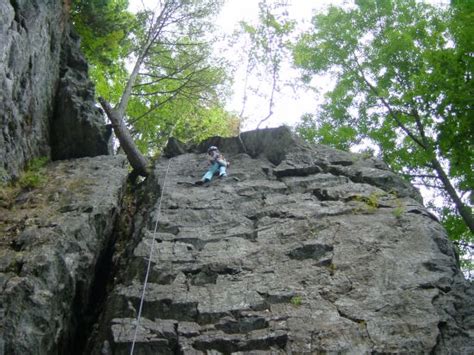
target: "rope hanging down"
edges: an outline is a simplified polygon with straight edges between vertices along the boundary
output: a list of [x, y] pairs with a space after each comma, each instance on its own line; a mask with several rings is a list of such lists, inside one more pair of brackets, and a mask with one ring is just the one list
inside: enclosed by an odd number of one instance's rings
[[157, 232], [158, 225], [161, 215], [161, 206], [165, 189], [167, 178], [168, 173], [170, 166], [171, 158], [168, 162], [168, 164], [164, 178], [163, 184], [163, 188], [161, 190], [160, 196], [160, 200], [156, 217], [156, 221], [153, 234], [148, 262], [143, 288], [140, 303], [139, 309], [136, 322], [136, 326], [130, 352], [130, 355], [133, 355], [141, 316], [145, 295], [146, 288], [150, 271], [154, 248], [156, 232]]

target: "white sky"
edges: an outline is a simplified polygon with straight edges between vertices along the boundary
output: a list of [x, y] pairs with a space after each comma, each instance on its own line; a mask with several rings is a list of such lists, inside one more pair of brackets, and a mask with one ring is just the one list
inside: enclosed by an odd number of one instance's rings
[[[279, 92], [275, 94], [273, 114], [260, 128], [271, 127], [276, 127], [284, 124], [292, 126], [298, 122], [302, 114], [315, 111], [316, 106], [322, 102], [322, 97], [301, 88], [296, 90], [287, 86], [281, 88]], [[229, 35], [239, 27], [239, 21], [256, 22], [258, 15], [258, 0], [226, 0], [221, 12], [215, 21], [219, 32]], [[256, 77], [249, 77], [249, 86], [259, 86], [261, 96], [247, 92], [248, 99], [245, 105], [243, 130], [250, 130], [255, 129], [257, 125], [268, 113], [268, 96], [271, 91], [270, 84], [262, 84], [262, 80]], [[354, 0], [288, 0], [290, 17], [296, 20], [302, 29], [308, 24], [315, 10], [321, 11], [330, 5], [349, 6]], [[243, 101], [246, 64], [246, 60], [241, 56], [242, 52], [236, 45], [233, 52], [218, 53], [237, 64], [237, 70], [234, 74], [233, 95], [225, 107], [230, 111], [241, 113], [243, 106]], [[129, 0], [129, 10], [134, 11], [140, 10], [145, 6], [150, 9], [157, 5], [157, 0]], [[290, 81], [298, 77], [298, 72], [291, 68], [288, 62], [279, 75], [282, 81]], [[329, 77], [318, 77], [314, 84], [323, 91], [327, 91], [332, 85]], [[426, 0], [432, 3], [449, 3], [449, 0]]]
[[[283, 124], [293, 126], [298, 122], [302, 114], [306, 112], [314, 112], [318, 102], [313, 92], [308, 92], [303, 89], [293, 89], [288, 86], [281, 86], [280, 90], [275, 93], [273, 112], [272, 116], [262, 124], [260, 128], [279, 126]], [[231, 34], [239, 25], [239, 21], [256, 22], [258, 18], [258, 0], [227, 0], [216, 23], [224, 33]], [[259, 86], [261, 96], [247, 92], [247, 101], [245, 106], [243, 130], [255, 129], [258, 123], [269, 114], [269, 96], [271, 92], [271, 83], [264, 83], [256, 77], [249, 77], [249, 86]], [[289, 0], [290, 5], [288, 9], [290, 18], [297, 20], [298, 25], [301, 29], [308, 25], [315, 9], [321, 10], [329, 4], [341, 5], [347, 0], [320, 0], [316, 1], [302, 0]], [[234, 76], [233, 95], [227, 107], [229, 110], [241, 113], [243, 105], [243, 97], [245, 90], [245, 80], [246, 60], [242, 57], [241, 64]], [[282, 82], [291, 81], [299, 76], [298, 72], [291, 68], [290, 63], [286, 63], [279, 74]], [[323, 87], [328, 81], [322, 80]]]
[[[317, 101], [313, 92], [307, 92], [301, 88], [296, 91], [288, 87], [284, 87], [275, 95], [273, 113], [270, 119], [260, 126], [260, 128], [279, 126], [283, 124], [294, 126], [304, 112], [314, 112]], [[216, 21], [217, 29], [224, 34], [231, 35], [239, 26], [239, 21], [256, 22], [258, 17], [258, 0], [226, 0], [221, 12]], [[321, 10], [330, 4], [339, 5], [350, 2], [350, 0], [289, 0], [289, 14], [291, 18], [297, 20], [300, 27], [309, 23], [314, 9]], [[243, 101], [246, 61], [239, 57], [237, 48], [234, 53], [219, 53], [232, 62], [242, 63], [234, 74], [233, 94], [226, 107], [230, 111], [241, 113], [243, 106]], [[248, 97], [244, 113], [245, 120], [243, 130], [255, 129], [259, 121], [268, 115], [268, 97], [263, 97], [247, 92]], [[130, 0], [129, 10], [136, 11], [146, 6], [152, 9], [156, 4], [156, 0]], [[269, 85], [261, 85], [261, 80], [255, 77], [249, 77], [249, 86], [260, 86], [260, 90], [263, 95], [269, 95], [271, 91]], [[287, 64], [280, 74], [283, 81], [288, 81], [297, 77], [298, 73]], [[323, 86], [330, 81], [324, 81], [320, 82]]]

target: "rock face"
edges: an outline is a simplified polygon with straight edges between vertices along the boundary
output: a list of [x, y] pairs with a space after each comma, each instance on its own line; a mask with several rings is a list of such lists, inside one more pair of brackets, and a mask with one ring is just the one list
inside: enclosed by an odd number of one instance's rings
[[52, 163], [48, 168], [48, 182], [43, 188], [20, 194], [16, 199], [15, 207], [10, 209], [0, 208], [0, 354], [75, 354], [74, 349], [80, 349], [82, 331], [100, 299], [101, 278], [106, 275], [102, 262], [112, 250], [115, 220], [120, 209], [127, 171], [123, 157], [100, 156]]
[[87, 156], [106, 155], [111, 153], [112, 149], [109, 145], [109, 139], [112, 133], [112, 126], [105, 126], [101, 111], [95, 104], [94, 91], [92, 84], [88, 78], [88, 65], [80, 52], [79, 39], [72, 32], [63, 48], [59, 86], [55, 101], [55, 109], [51, 124], [51, 136], [52, 156], [53, 160], [76, 158]]
[[[300, 142], [285, 128], [243, 133], [242, 140], [215, 138], [187, 152], [176, 141], [167, 151], [168, 157], [157, 161], [155, 176], [150, 178], [143, 193], [149, 202], [138, 211], [134, 222], [135, 230], [121, 256], [115, 284], [109, 296], [97, 330], [90, 340], [87, 354], [128, 354], [133, 341], [136, 354], [301, 353], [395, 353], [474, 354], [474, 288], [462, 278], [453, 250], [442, 227], [422, 205], [419, 193], [378, 161], [320, 146], [308, 146]], [[205, 148], [217, 144], [232, 163], [228, 179], [214, 181], [207, 187], [193, 185], [206, 170]], [[135, 324], [143, 294], [143, 305], [138, 329]], [[151, 262], [145, 293], [143, 287], [149, 258]]]
[[0, 182], [17, 177], [27, 161], [37, 156], [50, 156], [52, 150], [53, 158], [60, 159], [107, 154], [109, 133], [105, 127], [104, 121], [94, 104], [91, 84], [87, 77], [87, 65], [82, 56], [77, 50], [79, 39], [71, 34], [66, 7], [69, 1], [53, 0], [46, 3], [35, 0], [0, 2], [0, 162]]

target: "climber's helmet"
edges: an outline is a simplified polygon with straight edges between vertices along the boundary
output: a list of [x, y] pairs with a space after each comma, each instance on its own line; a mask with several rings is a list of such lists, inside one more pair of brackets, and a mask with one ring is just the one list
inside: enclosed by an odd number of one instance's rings
[[207, 149], [209, 150], [207, 151], [209, 155], [212, 151], [216, 151], [219, 149], [215, 146], [211, 146]]

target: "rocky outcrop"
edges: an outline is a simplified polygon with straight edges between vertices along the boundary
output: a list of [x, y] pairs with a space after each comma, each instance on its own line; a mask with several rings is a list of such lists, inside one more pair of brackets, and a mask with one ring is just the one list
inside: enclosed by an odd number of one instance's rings
[[18, 176], [27, 161], [35, 157], [50, 156], [52, 149], [54, 158], [60, 159], [107, 154], [108, 139], [110, 135], [98, 110], [94, 106], [92, 85], [87, 77], [87, 65], [77, 49], [79, 38], [72, 36], [68, 20], [68, 9], [64, 8], [68, 2], [56, 0], [45, 3], [37, 0], [0, 2], [0, 160], [0, 183]]
[[124, 157], [102, 156], [98, 157], [56, 162], [49, 165], [47, 175], [48, 181], [44, 187], [30, 191], [24, 191], [18, 195], [10, 208], [0, 207], [0, 354], [76, 354], [81, 348], [90, 317], [94, 314], [105, 290], [106, 265], [105, 260], [110, 259], [115, 238], [114, 225], [120, 210], [127, 172]]
[[[108, 298], [96, 332], [90, 340], [87, 354], [128, 354], [133, 341], [136, 354], [323, 353], [396, 353], [469, 354], [474, 352], [474, 289], [463, 277], [457, 265], [454, 250], [437, 220], [422, 205], [418, 192], [379, 161], [321, 146], [311, 146], [301, 143], [285, 128], [243, 133], [242, 140], [215, 138], [190, 150], [175, 141], [167, 150], [167, 158], [160, 159], [142, 194], [148, 201], [137, 214], [134, 222], [135, 230], [121, 256], [115, 284]], [[205, 170], [205, 149], [209, 144], [218, 145], [232, 164], [228, 179], [213, 181], [209, 187], [193, 185]], [[149, 258], [151, 265], [145, 292], [143, 286]], [[143, 298], [143, 307], [137, 329], [137, 316]]]
[[88, 65], [81, 53], [79, 45], [79, 38], [72, 32], [63, 48], [59, 86], [55, 101], [55, 109], [51, 124], [51, 138], [52, 156], [53, 160], [76, 158], [87, 156], [106, 155], [112, 153], [112, 148], [109, 144], [109, 139], [112, 133], [112, 127], [105, 125], [101, 110], [96, 106], [93, 86], [88, 77]]

